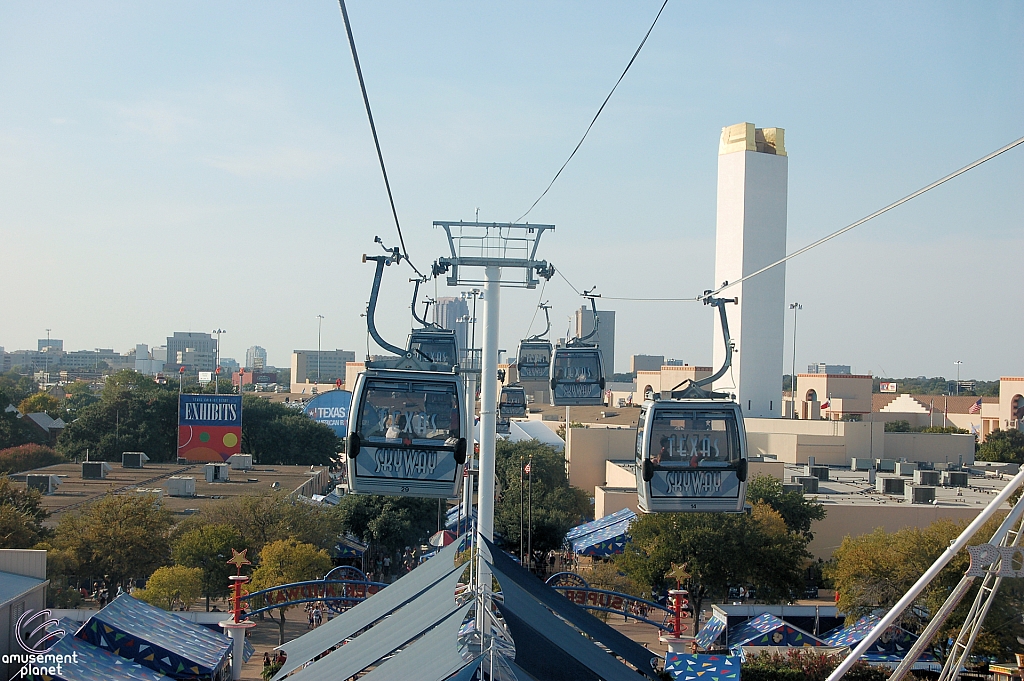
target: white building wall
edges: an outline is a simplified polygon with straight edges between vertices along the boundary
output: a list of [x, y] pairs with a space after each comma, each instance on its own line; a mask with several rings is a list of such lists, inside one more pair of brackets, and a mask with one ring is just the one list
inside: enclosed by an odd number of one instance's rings
[[[768, 131], [755, 130], [751, 123], [724, 129], [719, 159], [715, 286], [741, 278], [785, 256], [787, 224], [788, 159], [784, 154], [780, 131], [769, 129], [778, 135], [779, 153], [756, 140]], [[781, 265], [722, 293], [723, 297], [739, 297], [739, 305], [727, 305], [730, 330], [735, 346], [732, 371], [714, 384], [716, 390], [735, 393], [746, 416], [757, 417], [779, 416], [782, 412], [782, 391], [785, 294], [785, 266]], [[721, 330], [716, 317], [714, 331], [714, 366], [717, 370], [725, 360]]]

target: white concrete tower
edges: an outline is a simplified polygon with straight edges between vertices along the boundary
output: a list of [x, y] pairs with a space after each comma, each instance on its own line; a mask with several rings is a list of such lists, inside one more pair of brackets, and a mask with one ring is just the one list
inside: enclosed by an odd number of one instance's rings
[[[719, 151], [715, 288], [727, 281], [734, 281], [780, 259], [785, 256], [787, 228], [788, 161], [784, 144], [784, 131], [780, 128], [756, 128], [750, 122], [723, 128]], [[730, 332], [735, 344], [732, 371], [714, 383], [716, 391], [735, 393], [746, 417], [770, 417], [780, 415], [782, 410], [782, 387], [785, 297], [785, 264], [722, 292], [724, 297], [739, 297], [738, 305], [727, 305]], [[724, 360], [722, 335], [716, 318], [714, 333], [714, 365], [717, 370]]]

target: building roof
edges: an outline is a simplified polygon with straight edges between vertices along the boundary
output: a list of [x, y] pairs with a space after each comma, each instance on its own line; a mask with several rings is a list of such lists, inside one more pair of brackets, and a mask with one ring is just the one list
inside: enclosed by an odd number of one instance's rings
[[[911, 394], [910, 397], [919, 403], [923, 409], [928, 410], [933, 402], [936, 413], [943, 412], [957, 414], [968, 414], [971, 407], [977, 403], [979, 396], [952, 395], [948, 396], [942, 395], [929, 395]], [[872, 412], [878, 412], [898, 398], [900, 394], [891, 393], [879, 394], [872, 394]], [[986, 396], [980, 398], [983, 404], [1000, 402], [998, 397]]]
[[[639, 407], [642, 400], [637, 401], [637, 395], [634, 395], [634, 406], [629, 407], [585, 406], [577, 406], [569, 408], [569, 417], [572, 422], [576, 422], [628, 428], [636, 426], [639, 413]], [[546, 404], [535, 403], [528, 405], [528, 413], [532, 419], [564, 422], [566, 413], [566, 407], [557, 407]]]
[[0, 606], [4, 605], [14, 600], [19, 598], [36, 587], [46, 582], [46, 580], [5, 572], [0, 572]]
[[[173, 513], [188, 513], [216, 503], [221, 499], [276, 490], [292, 492], [310, 478], [310, 466], [256, 465], [249, 470], [231, 469], [229, 482], [207, 483], [203, 463], [190, 464], [148, 463], [141, 469], [122, 468], [119, 463], [113, 463], [111, 471], [102, 479], [82, 479], [82, 463], [65, 463], [28, 471], [19, 475], [16, 484], [24, 485], [24, 474], [38, 474], [57, 475], [62, 485], [56, 493], [40, 497], [41, 506], [52, 515], [46, 522], [46, 526], [55, 526], [61, 513], [77, 509], [107, 494], [131, 493], [138, 488], [161, 488], [165, 491], [161, 501], [163, 507]], [[167, 495], [167, 479], [173, 476], [195, 477], [195, 497], [172, 497]]]

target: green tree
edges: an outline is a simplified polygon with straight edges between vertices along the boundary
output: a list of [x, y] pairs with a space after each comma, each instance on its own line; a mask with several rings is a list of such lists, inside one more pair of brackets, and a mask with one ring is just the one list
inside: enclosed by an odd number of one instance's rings
[[177, 395], [156, 384], [151, 378], [130, 370], [123, 370], [108, 377], [99, 401], [82, 408], [77, 418], [64, 429], [57, 442], [57, 450], [66, 456], [84, 458], [87, 450], [92, 460], [118, 461], [123, 451], [144, 451], [154, 462], [175, 461], [177, 444]]
[[254, 462], [263, 465], [329, 465], [336, 456], [339, 441], [332, 429], [311, 419], [307, 416], [279, 403], [273, 403], [266, 399], [253, 394], [243, 394], [243, 417], [241, 451], [253, 455]]
[[[263, 547], [259, 555], [259, 564], [253, 574], [252, 585], [254, 591], [266, 589], [287, 584], [321, 578], [332, 568], [332, 561], [327, 552], [312, 545], [295, 541], [295, 539], [275, 541]], [[287, 607], [278, 607], [279, 644], [285, 644], [285, 615]]]
[[32, 517], [28, 514], [9, 504], [0, 504], [0, 549], [22, 549], [32, 547], [38, 540], [38, 533], [34, 526]]
[[110, 585], [124, 584], [129, 578], [146, 578], [157, 568], [169, 562], [170, 550], [168, 534], [172, 523], [171, 514], [161, 508], [150, 495], [108, 495], [89, 505], [80, 514], [66, 513], [61, 516], [53, 543], [56, 547], [68, 552], [77, 566], [78, 577], [106, 579]]
[[772, 476], [757, 475], [747, 485], [747, 499], [751, 504], [764, 503], [776, 510], [782, 517], [789, 530], [801, 534], [809, 541], [814, 539], [810, 528], [814, 522], [822, 520], [826, 517], [825, 507], [821, 504], [806, 498], [799, 492], [784, 493], [782, 482]]
[[370, 553], [391, 556], [406, 546], [415, 546], [421, 544], [436, 531], [438, 507], [436, 500], [410, 497], [389, 497], [374, 495], [344, 495], [335, 509], [341, 530], [349, 532], [370, 544]]
[[19, 446], [0, 450], [0, 473], [13, 473], [22, 472], [66, 462], [68, 460], [48, 447], [36, 444], [26, 444]]
[[[532, 507], [532, 545], [534, 550], [543, 553], [561, 548], [567, 530], [593, 517], [589, 496], [584, 490], [570, 486], [566, 473], [564, 457], [562, 453], [535, 440], [513, 443], [499, 440], [496, 450], [496, 474], [502, 491], [495, 507], [495, 529], [503, 537], [505, 547], [514, 553], [519, 551], [521, 520], [526, 533], [530, 530], [530, 510]], [[532, 477], [523, 472], [527, 462], [531, 465]]]
[[93, 392], [90, 386], [87, 382], [81, 380], [77, 380], [65, 386], [65, 390], [66, 396], [64, 404], [64, 409], [67, 415], [65, 420], [69, 422], [75, 418], [84, 409], [90, 405], [95, 403], [100, 399]]
[[649, 514], [641, 517], [630, 526], [632, 541], [615, 561], [628, 576], [645, 587], [657, 589], [670, 584], [665, 575], [673, 564], [687, 564], [691, 579], [686, 583], [694, 609], [699, 612], [706, 597], [726, 599], [730, 586], [749, 584], [755, 586], [759, 597], [769, 602], [787, 602], [803, 585], [803, 564], [809, 555], [806, 551], [807, 539], [802, 534], [788, 530], [781, 514], [765, 504], [756, 504], [750, 514]]
[[24, 414], [43, 412], [54, 418], [58, 418], [64, 415], [60, 400], [45, 392], [38, 392], [22, 400], [18, 407], [19, 411]]
[[989, 434], [983, 443], [978, 446], [977, 458], [984, 461], [1024, 463], [1024, 432], [1016, 429], [1012, 430], [997, 430]]
[[6, 474], [0, 474], [0, 548], [30, 548], [49, 532], [43, 527], [43, 523], [49, 515], [41, 505], [41, 496], [39, 491], [24, 489], [11, 483]]
[[0, 375], [0, 408], [5, 408], [9, 404], [17, 405], [29, 396], [37, 392], [38, 388], [37, 384], [28, 376], [22, 375], [12, 371]]
[[174, 610], [176, 604], [187, 610], [200, 596], [202, 592], [203, 569], [177, 565], [160, 567], [154, 571], [147, 581], [146, 588], [135, 592], [134, 597], [169, 611]]
[[175, 563], [181, 566], [200, 569], [202, 574], [201, 585], [201, 594], [206, 598], [206, 610], [210, 611], [210, 599], [228, 596], [230, 591], [228, 577], [234, 572], [226, 562], [232, 556], [231, 549], [241, 550], [247, 547], [238, 529], [226, 524], [215, 524], [202, 526], [183, 534], [175, 539], [172, 544], [172, 556]]

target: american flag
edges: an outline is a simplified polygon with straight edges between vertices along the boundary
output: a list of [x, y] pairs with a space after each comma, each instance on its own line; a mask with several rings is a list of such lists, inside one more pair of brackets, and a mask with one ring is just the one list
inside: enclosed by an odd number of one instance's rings
[[973, 414], [980, 413], [982, 405], [982, 400], [983, 399], [979, 398], [976, 403], [975, 403], [969, 408], [968, 413]]
[[528, 475], [530, 474], [531, 470], [531, 464], [529, 463], [528, 462], [524, 468], [524, 473]]

